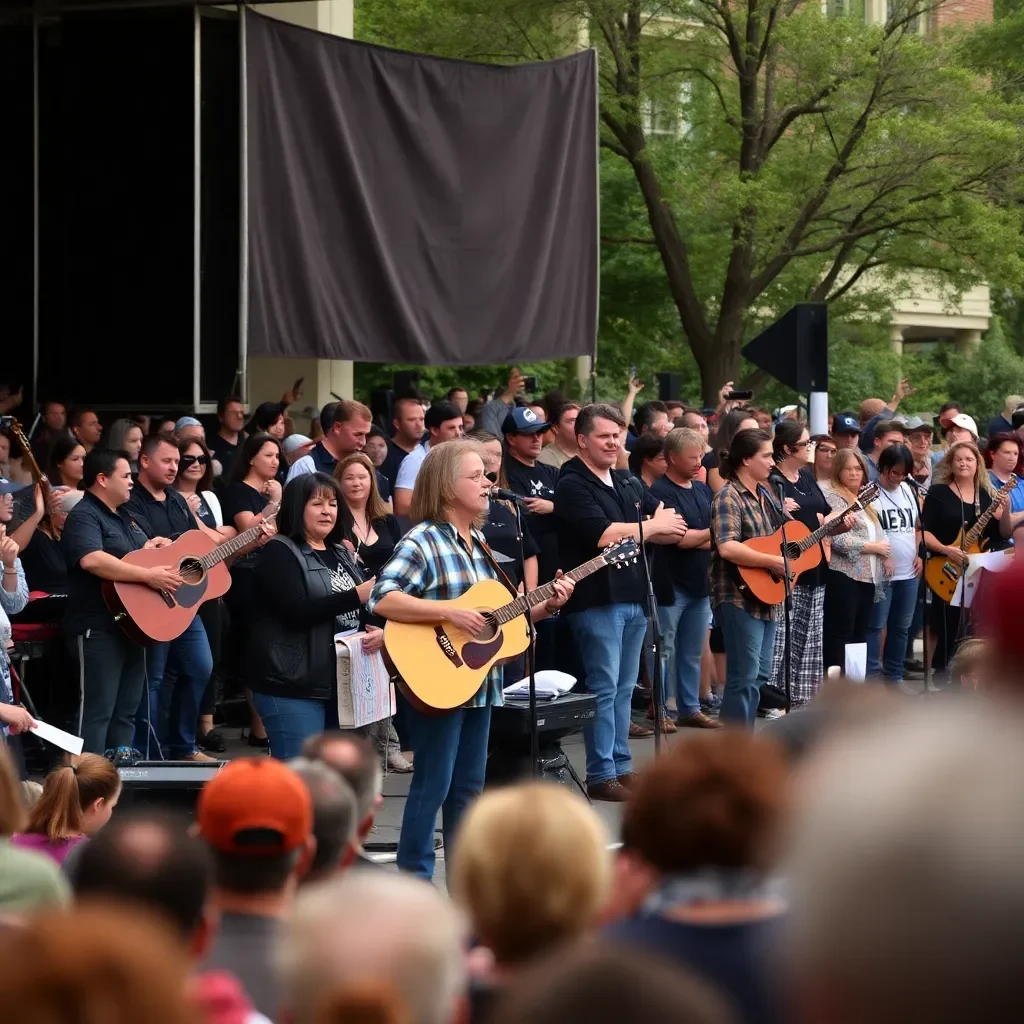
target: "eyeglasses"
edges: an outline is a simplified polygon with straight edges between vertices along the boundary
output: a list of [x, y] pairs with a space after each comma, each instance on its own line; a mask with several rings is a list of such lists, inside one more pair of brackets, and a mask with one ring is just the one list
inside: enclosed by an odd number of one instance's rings
[[830, 456], [836, 454], [838, 449], [834, 447], [821, 445], [819, 444], [816, 448], [816, 453]]
[[183, 455], [180, 460], [182, 468], [187, 468], [194, 464], [198, 463], [200, 466], [204, 466], [208, 465], [210, 460], [208, 456], [204, 454], [199, 456], [189, 455]]
[[799, 449], [808, 447], [810, 443], [809, 441], [800, 441], [791, 446], [795, 449]]

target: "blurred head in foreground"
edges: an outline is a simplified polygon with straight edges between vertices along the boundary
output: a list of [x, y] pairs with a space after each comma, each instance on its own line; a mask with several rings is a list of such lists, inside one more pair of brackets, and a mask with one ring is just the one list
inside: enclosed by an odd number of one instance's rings
[[786, 873], [791, 885], [791, 916], [783, 962], [792, 990], [797, 1020], [809, 1024], [898, 1024], [910, 1021], [984, 1024], [1024, 1019], [1024, 992], [1019, 983], [1024, 899], [1024, 724], [1014, 712], [958, 702], [913, 708], [855, 732], [837, 737], [806, 765], [803, 797], [788, 835]]

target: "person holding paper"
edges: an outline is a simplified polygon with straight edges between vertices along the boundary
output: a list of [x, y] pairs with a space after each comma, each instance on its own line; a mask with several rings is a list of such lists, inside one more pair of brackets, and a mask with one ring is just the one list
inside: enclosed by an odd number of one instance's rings
[[[252, 580], [255, 598], [245, 674], [253, 692], [253, 701], [269, 736], [272, 756], [284, 760], [299, 756], [305, 739], [337, 725], [337, 673], [335, 633], [360, 628], [363, 606], [375, 580], [363, 581], [363, 573], [342, 541], [344, 527], [337, 514], [343, 498], [337, 481], [323, 473], [301, 474], [286, 485], [277, 521], [278, 533], [265, 546]], [[381, 631], [366, 639], [381, 647]]]
[[0, 483], [0, 563], [2, 567], [2, 581], [0, 585], [0, 723], [14, 733], [30, 728], [34, 722], [25, 710], [14, 706], [8, 649], [11, 639], [11, 626], [9, 617], [23, 610], [27, 604], [29, 594], [25, 574], [18, 557], [19, 547], [15, 540], [6, 534], [6, 524], [11, 520], [13, 513], [13, 498], [7, 480]]

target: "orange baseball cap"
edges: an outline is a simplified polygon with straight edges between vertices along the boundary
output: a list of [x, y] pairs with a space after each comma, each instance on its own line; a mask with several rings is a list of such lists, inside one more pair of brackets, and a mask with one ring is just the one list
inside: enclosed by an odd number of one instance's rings
[[200, 835], [219, 852], [247, 855], [274, 855], [288, 852], [302, 845], [312, 833], [313, 823], [312, 799], [303, 781], [281, 762], [268, 757], [232, 759], [202, 789], [197, 804], [197, 818]]

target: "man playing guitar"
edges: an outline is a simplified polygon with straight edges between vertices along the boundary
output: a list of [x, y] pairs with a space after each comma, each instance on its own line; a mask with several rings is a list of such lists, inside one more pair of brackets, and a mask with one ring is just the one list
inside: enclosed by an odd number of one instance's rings
[[[399, 542], [389, 563], [382, 569], [367, 605], [368, 610], [387, 619], [408, 623], [447, 623], [472, 635], [480, 634], [488, 624], [480, 612], [452, 607], [449, 603], [480, 580], [501, 578], [477, 527], [488, 507], [490, 481], [485, 477], [481, 444], [467, 440], [454, 440], [430, 449], [420, 469], [412, 496], [411, 518], [417, 525]], [[409, 704], [408, 719], [416, 760], [398, 847], [398, 867], [431, 879], [435, 860], [433, 837], [437, 812], [442, 809], [445, 847], [449, 857], [458, 821], [469, 802], [483, 789], [491, 708], [502, 704], [501, 666], [494, 666], [475, 695], [466, 705], [444, 714], [426, 714]], [[533, 620], [541, 619], [562, 607], [571, 595], [573, 584], [566, 578], [555, 583], [555, 595], [531, 611]]]

